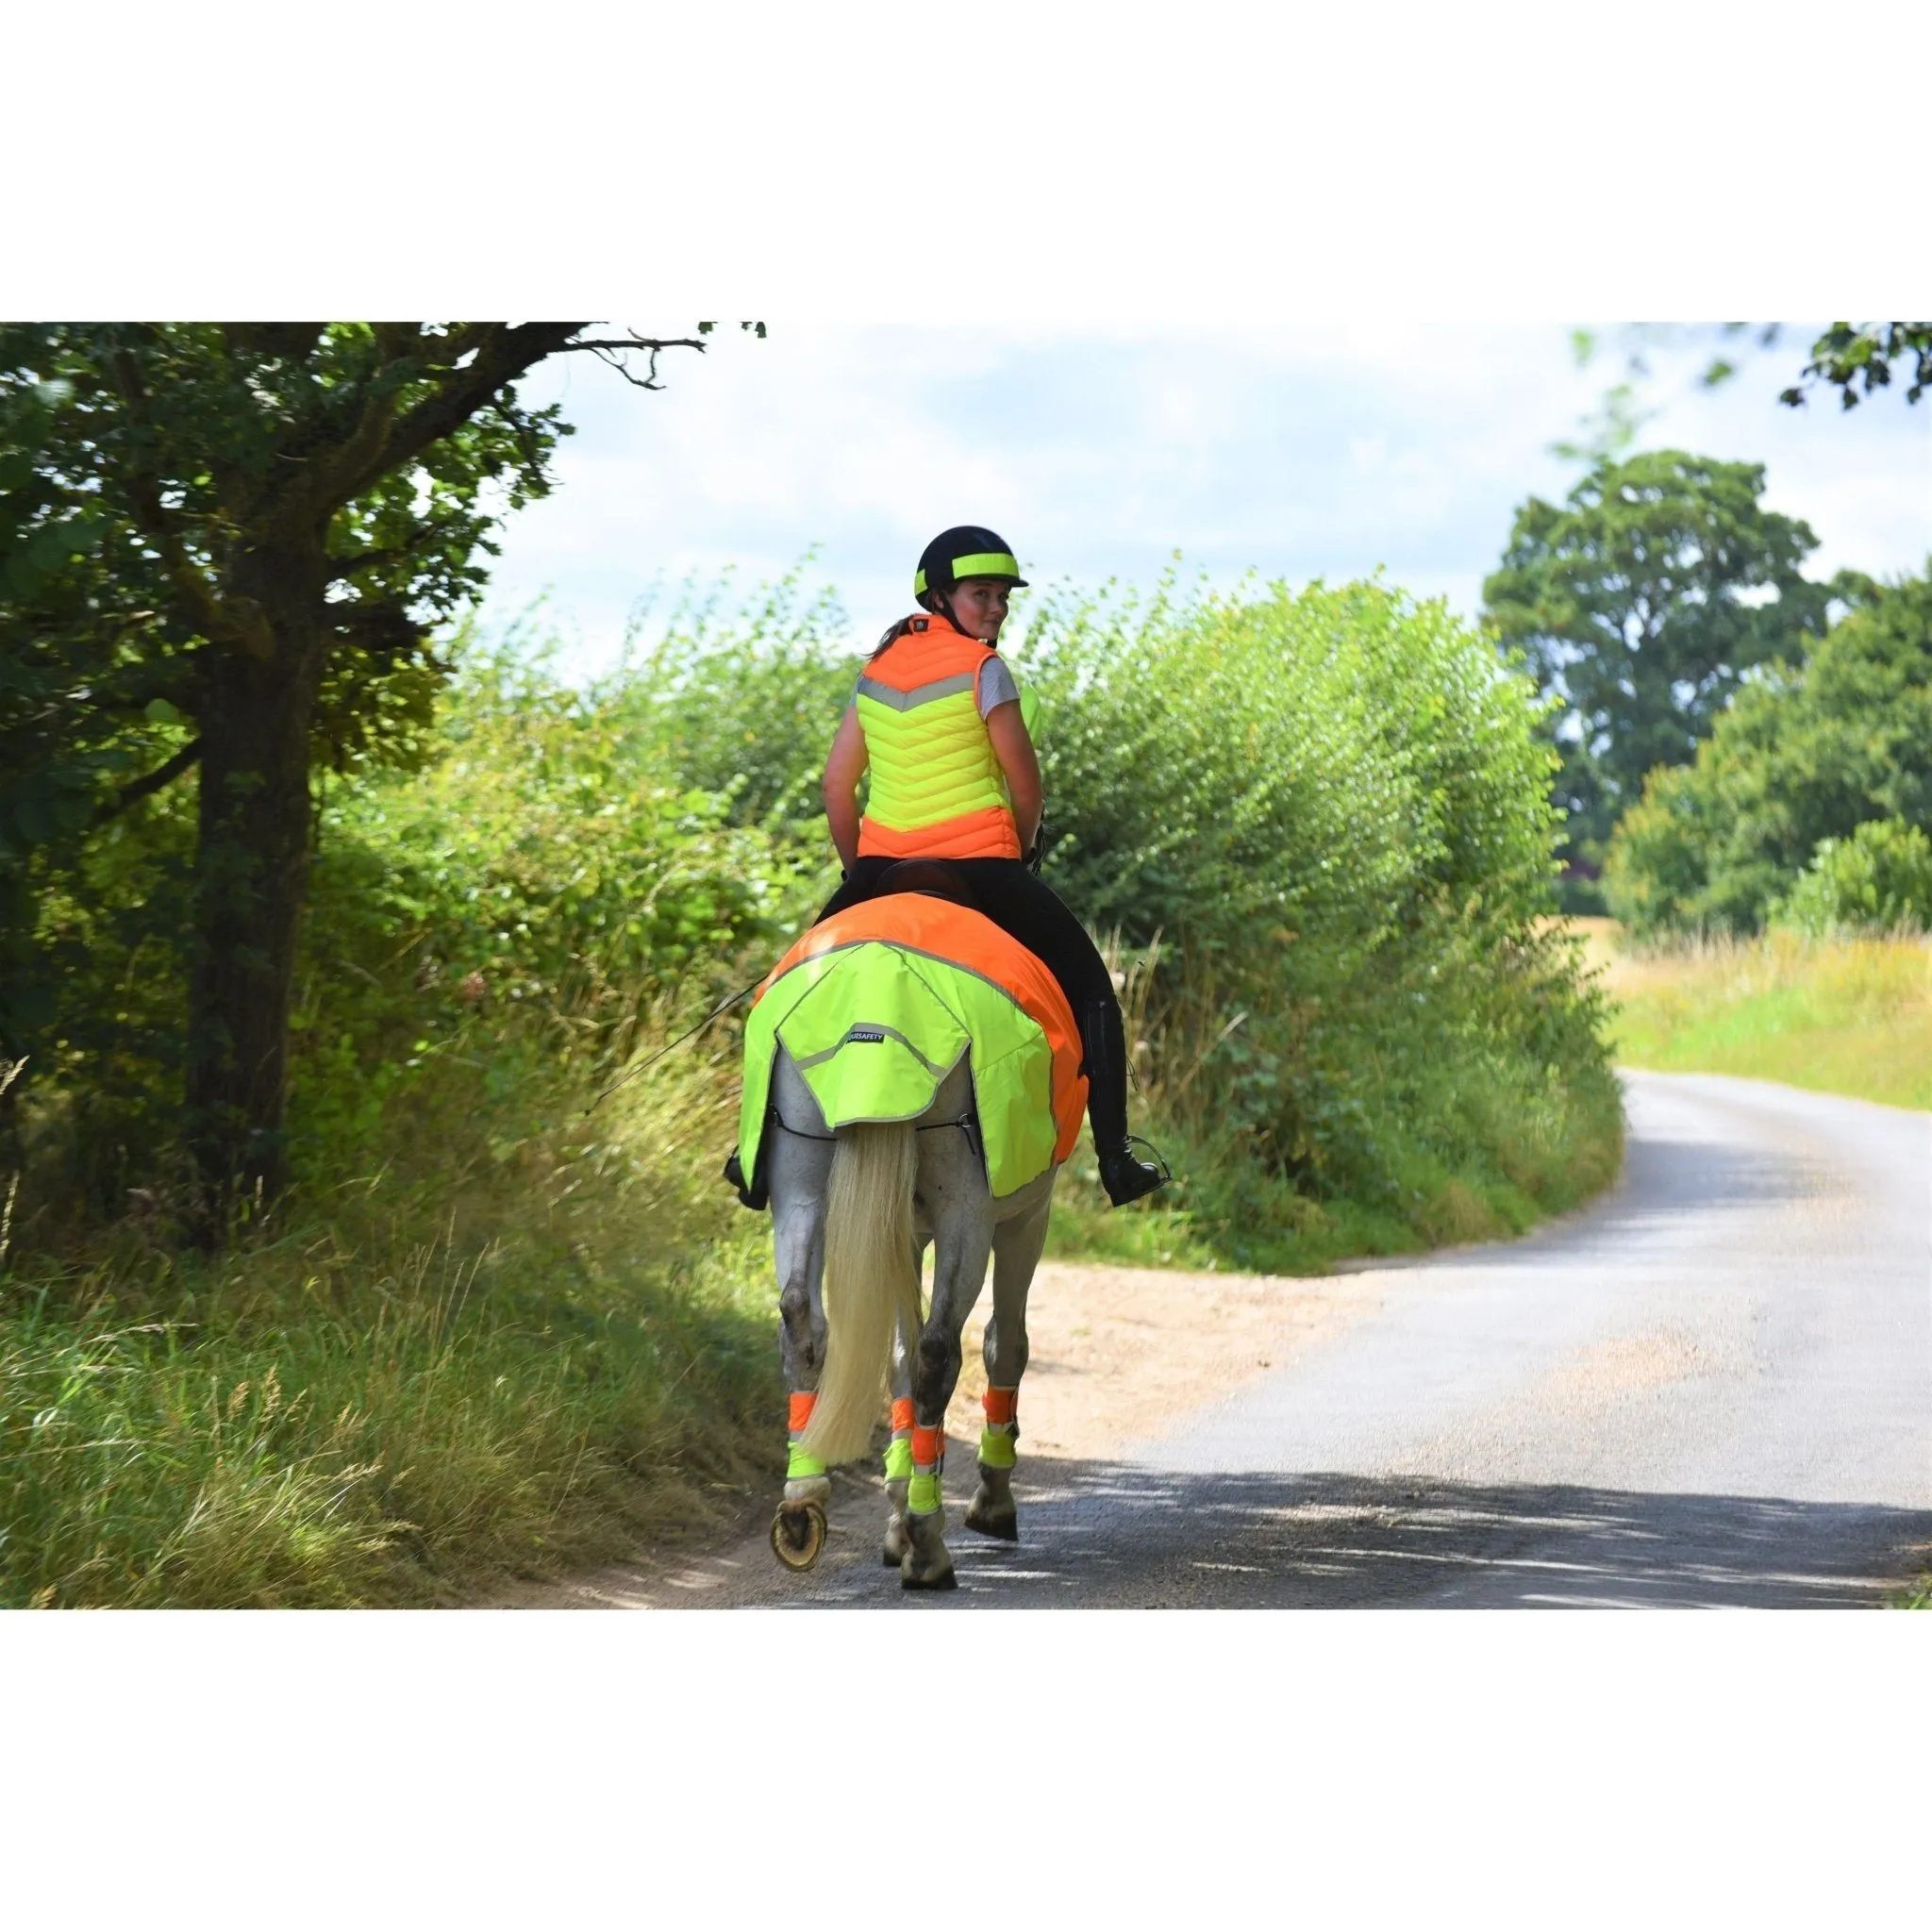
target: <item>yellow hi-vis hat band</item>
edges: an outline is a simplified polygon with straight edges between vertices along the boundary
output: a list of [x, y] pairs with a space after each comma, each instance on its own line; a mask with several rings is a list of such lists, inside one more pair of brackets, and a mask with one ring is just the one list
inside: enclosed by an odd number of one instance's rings
[[[1017, 560], [1009, 552], [985, 552], [966, 555], [951, 559], [952, 575], [956, 583], [971, 577], [999, 577], [1010, 579], [1017, 585], [1024, 585]], [[925, 571], [922, 568], [914, 575], [914, 595], [924, 594], [928, 588]]]

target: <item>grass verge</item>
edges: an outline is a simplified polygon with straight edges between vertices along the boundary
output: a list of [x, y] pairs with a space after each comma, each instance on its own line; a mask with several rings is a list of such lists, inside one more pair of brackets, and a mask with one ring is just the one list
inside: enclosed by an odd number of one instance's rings
[[1623, 1162], [1622, 1096], [1599, 1045], [1538, 1065], [1519, 1043], [1483, 1040], [1472, 1026], [1424, 1068], [1382, 1066], [1366, 1041], [1354, 1060], [1358, 1127], [1374, 1153], [1342, 1175], [1290, 1173], [1229, 1119], [1208, 1081], [1196, 1077], [1208, 1057], [1150, 1013], [1151, 958], [1124, 962], [1117, 944], [1111, 954], [1130, 1038], [1140, 1042], [1133, 1124], [1159, 1145], [1174, 1170], [1175, 1184], [1127, 1210], [1108, 1208], [1085, 1129], [1057, 1189], [1049, 1255], [1128, 1265], [1319, 1275], [1345, 1257], [1407, 1254], [1520, 1235], [1542, 1219], [1584, 1203], [1614, 1181]]
[[559, 1079], [515, 1137], [459, 1065], [415, 1096], [415, 1121], [396, 1121], [396, 1158], [351, 1185], [294, 1198], [275, 1222], [216, 1262], [185, 1256], [160, 1231], [125, 1221], [90, 1255], [24, 1265], [0, 1282], [0, 1602], [8, 1605], [339, 1606], [456, 1601], [506, 1575], [549, 1575], [735, 1513], [750, 1482], [780, 1469], [784, 1430], [764, 1231], [716, 1185], [711, 1156], [729, 1086], [723, 1066], [691, 1063], [622, 1094], [608, 1117], [584, 1122], [581, 1094]]

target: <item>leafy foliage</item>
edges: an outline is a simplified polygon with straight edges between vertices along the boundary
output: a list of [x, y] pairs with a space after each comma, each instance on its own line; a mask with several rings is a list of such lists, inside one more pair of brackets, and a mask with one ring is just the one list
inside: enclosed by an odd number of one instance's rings
[[[1586, 425], [1593, 432], [1586, 443], [1568, 441], [1552, 445], [1554, 453], [1568, 457], [1615, 457], [1624, 453], [1641, 424], [1658, 412], [1641, 405], [1639, 384], [1650, 376], [1655, 350], [1710, 342], [1718, 345], [1697, 376], [1701, 388], [1716, 389], [1737, 377], [1744, 362], [1780, 344], [1787, 324], [1731, 322], [1717, 325], [1630, 323], [1616, 330], [1625, 362], [1625, 378], [1607, 391], [1598, 416]], [[1906, 401], [1914, 405], [1932, 384], [1932, 322], [1838, 322], [1815, 338], [1796, 381], [1782, 391], [1778, 400], [1788, 407], [1804, 407], [1814, 389], [1836, 391], [1844, 410], [1891, 386], [1895, 370], [1908, 380]], [[1596, 330], [1573, 329], [1572, 342], [1579, 366], [1587, 365], [1604, 343]]]
[[[25, 919], [44, 874], [75, 864], [78, 834], [198, 766], [184, 1095], [205, 1239], [218, 1240], [241, 1188], [274, 1189], [284, 1175], [287, 1022], [310, 834], [310, 770], [409, 761], [423, 750], [444, 669], [430, 641], [479, 590], [497, 518], [546, 491], [558, 411], [525, 408], [515, 385], [542, 358], [585, 349], [616, 362], [669, 345], [632, 336], [601, 341], [569, 323], [315, 325], [12, 325], [0, 329], [0, 538], [8, 548], [0, 608], [0, 733], [10, 755], [8, 828], [0, 833], [0, 894]], [[0, 1050], [30, 1053], [46, 1013], [47, 987], [9, 948], [0, 952]]]
[[[266, 614], [228, 580], [243, 574], [240, 551], [305, 518], [318, 526], [314, 618], [330, 635], [325, 677], [309, 723], [317, 756], [334, 768], [371, 754], [407, 757], [425, 727], [439, 668], [427, 640], [480, 590], [500, 514], [548, 491], [547, 460], [563, 425], [556, 408], [525, 410], [508, 391], [434, 436], [421, 412], [444, 400], [455, 367], [480, 345], [468, 326], [13, 325], [0, 331], [0, 407], [8, 409], [7, 472], [31, 498], [41, 591], [63, 597], [58, 627], [18, 608], [6, 635], [11, 651], [88, 655], [62, 708], [80, 728], [137, 725], [158, 697], [182, 720], [198, 715], [212, 651], [272, 649]], [[86, 537], [61, 562], [91, 559], [84, 576], [63, 579], [55, 559], [63, 531]], [[393, 453], [383, 445], [412, 418], [419, 425]]]
[[1148, 1086], [1169, 1124], [1196, 1153], [1182, 1198], [1227, 1251], [1248, 1260], [1284, 1259], [1334, 1212], [1357, 1215], [1354, 1239], [1381, 1242], [1441, 1237], [1444, 1200], [1472, 1201], [1458, 1233], [1519, 1223], [1576, 1175], [1584, 1143], [1613, 1162], [1618, 1102], [1594, 1035], [1598, 1010], [1548, 924], [1553, 819], [1529, 685], [1440, 605], [1420, 605], [1379, 584], [1182, 597], [1170, 581], [1149, 601], [1060, 594], [1031, 618], [1020, 656], [1042, 700], [1049, 835], [1045, 874], [1095, 931], [1117, 930], [1129, 954], [1160, 944], [1149, 1012]]
[[344, 1132], [328, 1122], [344, 1106], [369, 1116], [426, 1056], [468, 1054], [522, 1028], [599, 1078], [622, 1065], [663, 1013], [705, 1010], [745, 981], [800, 923], [824, 884], [815, 854], [733, 820], [731, 795], [687, 786], [666, 756], [648, 708], [608, 704], [557, 683], [526, 660], [477, 652], [454, 688], [443, 752], [423, 774], [344, 790], [326, 812], [307, 943], [308, 983], [295, 1017], [304, 1077], [294, 1107], [297, 1162], [319, 1174], [340, 1157]]
[[1783, 391], [1780, 400], [1788, 406], [1803, 406], [1808, 390], [1818, 383], [1838, 390], [1842, 409], [1858, 406], [1861, 383], [1865, 399], [1891, 384], [1894, 364], [1903, 364], [1911, 376], [1906, 401], [1915, 404], [1932, 384], [1932, 323], [1894, 322], [1854, 325], [1840, 321], [1814, 341], [1798, 383]]
[[735, 823], [786, 831], [821, 850], [823, 821], [820, 777], [831, 736], [852, 692], [863, 656], [852, 647], [846, 615], [831, 591], [806, 603], [799, 584], [802, 565], [741, 611], [728, 607], [729, 573], [707, 588], [688, 583], [658, 647], [643, 657], [630, 657], [591, 698], [608, 715], [648, 736], [684, 785], [719, 794]]
[[1808, 867], [1773, 913], [1774, 922], [1819, 936], [1857, 930], [1890, 931], [1906, 925], [1922, 930], [1932, 927], [1932, 843], [1923, 827], [1888, 819], [1863, 821], [1846, 839], [1821, 839]]
[[1690, 766], [1656, 773], [1615, 833], [1604, 879], [1612, 908], [1640, 934], [1698, 926], [1733, 931], [1755, 931], [1810, 862], [1822, 840], [1844, 840], [1867, 820], [1890, 819], [1923, 827], [1932, 823], [1932, 579], [1919, 575], [1888, 588], [1855, 608], [1824, 635], [1801, 667], [1772, 663], [1742, 688]]
[[1661, 451], [1600, 463], [1559, 508], [1533, 497], [1519, 510], [1502, 566], [1484, 582], [1485, 619], [1506, 643], [1522, 649], [1542, 692], [1557, 702], [1548, 725], [1563, 757], [1556, 791], [1568, 821], [1567, 857], [1593, 869], [1618, 814], [1635, 800], [1653, 767], [1687, 764], [1748, 668], [1782, 654], [1797, 656], [1803, 633], [1822, 629], [1833, 590], [1804, 578], [1800, 567], [1817, 541], [1806, 524], [1762, 509], [1763, 468]]
[[75, 693], [96, 690], [112, 654], [94, 628], [79, 568], [100, 545], [100, 519], [52, 485], [39, 464], [52, 432], [57, 388], [0, 383], [0, 1061], [31, 1057], [53, 1008], [58, 979], [54, 962], [35, 941], [41, 902], [49, 877], [71, 864], [115, 779], [126, 775], [137, 740], [160, 736], [139, 708], [124, 719], [76, 702]]
[[[775, 946], [824, 883], [818, 856], [733, 819], [734, 796], [684, 785], [665, 747], [670, 724], [634, 692], [619, 703], [570, 690], [522, 649], [486, 650], [462, 633], [446, 649], [455, 675], [434, 753], [416, 770], [363, 770], [325, 795], [297, 978], [291, 1151], [298, 1176], [337, 1170], [428, 1058], [467, 1054], [520, 1026], [595, 1070], [620, 1063], [660, 1007], [713, 1001], [748, 976], [747, 949]], [[193, 829], [192, 800], [159, 793], [106, 826], [44, 906], [36, 942], [50, 963], [55, 991], [36, 1071], [31, 1205], [110, 1216], [137, 1185], [152, 1192], [175, 1172], [175, 1093], [187, 1046], [184, 1016]]]

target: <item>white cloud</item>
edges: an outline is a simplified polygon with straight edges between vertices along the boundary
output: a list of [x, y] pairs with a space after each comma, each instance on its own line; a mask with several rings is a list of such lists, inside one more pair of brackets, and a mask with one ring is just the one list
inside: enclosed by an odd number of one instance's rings
[[[1613, 368], [1576, 369], [1564, 328], [1549, 325], [1333, 325], [1185, 330], [789, 326], [778, 320], [765, 342], [730, 334], [706, 358], [665, 358], [666, 391], [644, 395], [581, 359], [541, 372], [532, 389], [559, 399], [581, 431], [562, 447], [556, 495], [509, 522], [489, 608], [500, 620], [547, 586], [582, 640], [571, 660], [584, 670], [608, 659], [635, 598], [654, 581], [738, 564], [750, 580], [782, 574], [813, 543], [864, 637], [904, 610], [916, 555], [935, 530], [962, 520], [991, 524], [1043, 579], [1153, 581], [1175, 549], [1224, 582], [1245, 572], [1337, 581], [1386, 565], [1391, 580], [1471, 613], [1524, 496], [1561, 494], [1578, 473], [1545, 448], [1593, 407]], [[1881, 574], [1918, 567], [1932, 549], [1932, 410], [1893, 395], [1844, 415], [1826, 400], [1792, 412], [1774, 399], [1801, 355], [1792, 340], [1719, 392], [1696, 390], [1692, 350], [1657, 358], [1654, 391], [1667, 405], [1641, 441], [1767, 464], [1770, 504], [1808, 520], [1821, 538], [1814, 575], [1848, 564]]]

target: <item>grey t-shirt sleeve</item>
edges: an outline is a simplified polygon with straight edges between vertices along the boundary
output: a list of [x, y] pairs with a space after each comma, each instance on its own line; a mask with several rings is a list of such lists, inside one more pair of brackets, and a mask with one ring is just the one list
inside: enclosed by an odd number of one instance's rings
[[984, 719], [1000, 704], [1019, 701], [1019, 691], [1010, 669], [1004, 659], [995, 655], [987, 658], [978, 671], [976, 700], [979, 715]]

